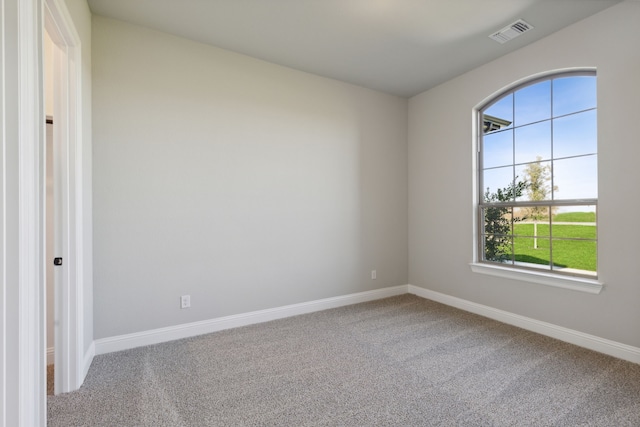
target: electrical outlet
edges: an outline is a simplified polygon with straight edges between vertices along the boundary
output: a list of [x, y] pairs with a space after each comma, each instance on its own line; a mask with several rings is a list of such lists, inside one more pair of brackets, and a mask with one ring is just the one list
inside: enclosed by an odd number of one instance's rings
[[181, 296], [181, 309], [185, 309], [190, 307], [190, 295], [185, 295]]
[[374, 280], [377, 278], [377, 274], [376, 270], [372, 270], [371, 273], [371, 279]]

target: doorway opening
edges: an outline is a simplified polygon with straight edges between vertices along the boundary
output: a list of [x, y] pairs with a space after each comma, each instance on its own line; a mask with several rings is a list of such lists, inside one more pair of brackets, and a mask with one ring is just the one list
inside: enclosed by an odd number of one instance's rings
[[47, 374], [47, 395], [54, 395], [55, 339], [55, 272], [52, 260], [55, 256], [55, 200], [54, 189], [55, 185], [54, 178], [54, 141], [54, 85], [53, 60], [55, 51], [58, 47], [53, 42], [45, 29], [43, 46], [44, 56], [44, 72], [45, 80], [44, 89], [45, 95], [44, 99], [46, 120], [45, 145], [45, 207], [46, 234], [44, 239], [45, 245], [45, 267], [46, 319], [46, 352]]
[[[83, 260], [83, 210], [82, 187], [83, 176], [82, 163], [81, 125], [82, 121], [80, 105], [81, 85], [80, 41], [64, 3], [56, 0], [44, 0], [43, 62], [45, 79], [45, 100], [46, 114], [53, 122], [47, 125], [47, 136], [51, 137], [43, 151], [46, 155], [41, 161], [45, 163], [47, 195], [44, 205], [47, 235], [42, 237], [47, 244], [44, 253], [44, 263], [47, 268], [45, 284], [47, 291], [47, 317], [43, 316], [42, 328], [47, 332], [47, 354], [43, 356], [47, 363], [53, 365], [53, 393], [57, 394], [78, 389], [83, 381], [92, 357], [90, 353], [86, 356], [84, 347]], [[54, 266], [54, 258], [61, 260]]]

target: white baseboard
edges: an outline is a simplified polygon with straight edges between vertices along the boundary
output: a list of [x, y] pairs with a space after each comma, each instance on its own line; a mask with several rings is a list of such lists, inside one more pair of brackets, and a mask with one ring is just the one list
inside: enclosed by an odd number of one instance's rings
[[627, 345], [552, 324], [544, 322], [472, 302], [462, 299], [411, 285], [408, 285], [408, 292], [415, 295], [438, 302], [518, 327], [599, 352], [632, 362], [640, 364], [640, 348]]
[[285, 306], [218, 318], [136, 333], [94, 340], [95, 348], [95, 355], [97, 355], [196, 336], [228, 329], [324, 310], [408, 293], [408, 284], [393, 287], [341, 296]]
[[376, 290], [324, 299], [207, 320], [124, 335], [95, 340], [85, 355], [83, 370], [84, 379], [94, 356], [102, 354], [170, 341], [284, 318], [409, 293], [531, 331], [635, 363], [640, 364], [640, 348], [631, 346], [555, 325], [444, 294], [411, 285], [403, 285]]
[[54, 364], [55, 362], [54, 357], [55, 353], [54, 351], [54, 347], [49, 347], [47, 348], [46, 357], [46, 361], [47, 365]]

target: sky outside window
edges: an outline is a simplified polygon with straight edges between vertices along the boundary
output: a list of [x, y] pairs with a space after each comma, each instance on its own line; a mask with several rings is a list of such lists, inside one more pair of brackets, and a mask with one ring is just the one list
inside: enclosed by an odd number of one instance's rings
[[507, 95], [484, 110], [484, 118], [491, 117], [503, 120], [501, 129], [483, 135], [483, 190], [494, 192], [511, 184], [516, 176], [517, 181], [524, 180], [523, 171], [528, 163], [536, 162], [538, 158], [552, 167], [554, 184], [558, 190], [553, 195], [553, 199], [597, 198], [597, 147], [596, 76], [567, 76], [532, 84]]

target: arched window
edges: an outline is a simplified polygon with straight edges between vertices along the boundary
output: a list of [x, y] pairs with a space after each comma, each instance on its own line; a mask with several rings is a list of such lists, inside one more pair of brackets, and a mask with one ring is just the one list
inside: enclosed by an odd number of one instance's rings
[[590, 71], [555, 74], [531, 81], [499, 94], [479, 110], [478, 149], [478, 252], [477, 261], [517, 269], [552, 272], [557, 274], [597, 278], [597, 119], [596, 74]]

